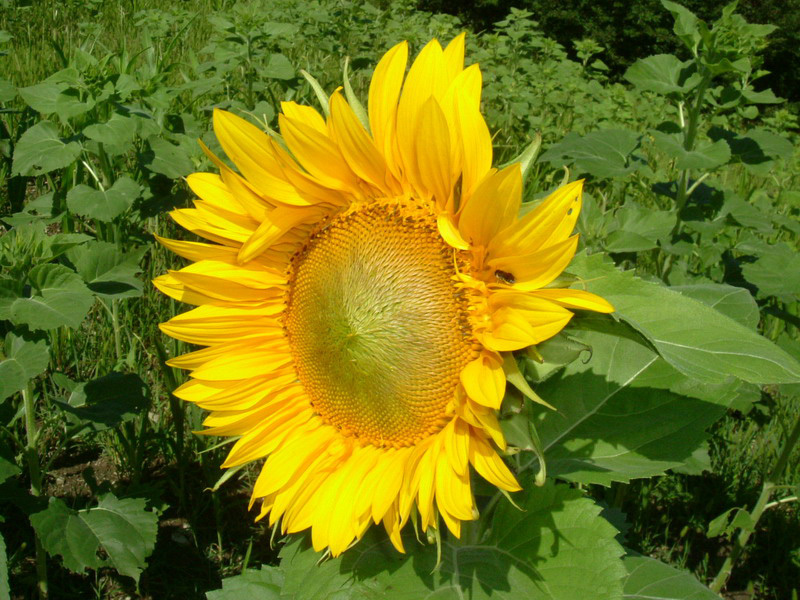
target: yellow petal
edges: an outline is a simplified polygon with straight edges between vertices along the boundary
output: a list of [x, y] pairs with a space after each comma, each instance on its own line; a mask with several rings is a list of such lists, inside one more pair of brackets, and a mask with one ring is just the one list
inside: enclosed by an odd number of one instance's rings
[[543, 289], [532, 292], [539, 297], [544, 298], [567, 308], [576, 309], [590, 310], [603, 313], [610, 313], [615, 311], [614, 307], [606, 300], [596, 295], [586, 291], [574, 289], [557, 289]]
[[492, 352], [484, 351], [478, 358], [470, 362], [461, 370], [460, 380], [470, 398], [482, 405], [495, 409], [499, 409], [505, 393], [505, 387], [506, 381], [502, 366], [502, 361]]
[[248, 262], [278, 241], [287, 232], [301, 223], [314, 218], [317, 214], [312, 210], [300, 208], [279, 207], [268, 214], [258, 228], [242, 246], [238, 254], [238, 262], [243, 263]]
[[423, 193], [425, 192], [417, 166], [416, 148], [418, 133], [419, 114], [423, 106], [431, 96], [442, 96], [448, 84], [442, 48], [437, 40], [432, 40], [422, 49], [409, 70], [397, 108], [397, 140], [404, 173], [416, 190]]
[[355, 114], [341, 94], [337, 91], [331, 97], [330, 103], [331, 111], [331, 127], [339, 147], [346, 161], [355, 174], [387, 194], [400, 192], [397, 182], [387, 171], [386, 163]]
[[459, 216], [459, 230], [473, 247], [486, 247], [500, 230], [504, 228], [516, 218], [521, 200], [522, 180], [519, 164], [514, 164], [502, 170], [485, 177], [465, 204]]
[[491, 268], [512, 275], [514, 281], [513, 288], [528, 291], [535, 290], [547, 285], [556, 279], [570, 263], [577, 249], [578, 235], [551, 246], [545, 247], [528, 255], [504, 257], [489, 260], [488, 264]]
[[290, 184], [285, 181], [277, 164], [267, 135], [245, 120], [226, 111], [215, 109], [213, 115], [214, 131], [224, 151], [248, 180], [259, 190], [269, 190], [270, 196], [289, 204], [303, 205], [307, 204]]
[[537, 207], [520, 220], [515, 222], [497, 236], [489, 248], [489, 253], [496, 257], [529, 254], [541, 248], [564, 241], [571, 235], [580, 210], [580, 201], [583, 179], [558, 188]]
[[417, 171], [420, 177], [419, 185], [423, 186], [436, 200], [437, 208], [442, 211], [448, 206], [448, 202], [452, 196], [454, 182], [451, 170], [451, 158], [450, 135], [446, 119], [438, 103], [434, 97], [430, 97], [421, 107], [419, 115], [415, 154], [417, 162]]
[[[491, 168], [493, 153], [491, 135], [484, 119], [480, 111], [479, 103], [474, 102], [470, 97], [470, 92], [459, 88], [455, 96], [455, 122], [457, 126], [458, 141], [461, 149], [462, 161], [462, 204], [467, 203], [475, 190], [475, 186], [486, 177]], [[471, 67], [461, 73], [476, 72], [480, 78], [480, 71]], [[480, 98], [480, 79], [478, 79], [478, 98]]]
[[389, 167], [395, 175], [399, 174], [394, 147], [395, 141], [395, 128], [397, 116], [397, 106], [408, 57], [408, 45], [405, 41], [398, 44], [388, 51], [379, 62], [375, 70], [370, 85], [368, 106], [370, 127], [375, 146], [384, 157]]
[[499, 488], [509, 491], [517, 491], [521, 489], [514, 476], [493, 448], [484, 440], [474, 435], [470, 448], [470, 461], [473, 465], [478, 473], [485, 479]]
[[444, 61], [446, 66], [448, 78], [452, 81], [463, 69], [465, 49], [465, 39], [466, 33], [463, 32], [451, 40], [444, 51]]
[[328, 131], [327, 125], [324, 118], [320, 115], [318, 111], [312, 107], [307, 105], [301, 105], [295, 102], [292, 101], [288, 102], [281, 102], [281, 112], [290, 118], [296, 121], [300, 121], [313, 128], [323, 135], [327, 135]]
[[454, 248], [459, 249], [466, 250], [470, 248], [469, 243], [465, 241], [449, 215], [445, 213], [440, 213], [437, 218], [437, 228], [440, 234], [447, 244]]
[[300, 164], [321, 184], [332, 189], [345, 190], [350, 190], [357, 187], [355, 176], [342, 156], [336, 144], [328, 137], [327, 132], [323, 134], [304, 122], [281, 114], [279, 118], [280, 130], [289, 149]]

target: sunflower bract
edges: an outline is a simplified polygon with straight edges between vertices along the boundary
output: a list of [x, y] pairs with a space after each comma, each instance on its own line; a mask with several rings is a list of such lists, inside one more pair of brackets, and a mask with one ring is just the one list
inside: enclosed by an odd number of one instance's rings
[[407, 43], [397, 44], [378, 63], [369, 90], [369, 132], [337, 90], [330, 98], [328, 120], [311, 107], [283, 102], [279, 123], [284, 146], [241, 118], [218, 109], [214, 114], [214, 132], [238, 173], [213, 156], [220, 173], [196, 173], [187, 180], [198, 197], [193, 208], [173, 211], [177, 223], [212, 243], [160, 240], [166, 247], [194, 263], [153, 281], [165, 294], [198, 307], [161, 325], [165, 334], [207, 347], [169, 361], [174, 366], [192, 370], [191, 377], [175, 394], [211, 412], [205, 421], [207, 435], [239, 436], [223, 467], [266, 459], [251, 496], [265, 518], [288, 533], [311, 529], [314, 548], [338, 555], [363, 535], [372, 522], [383, 525], [397, 549], [404, 551], [400, 533], [414, 511], [421, 529], [438, 528], [440, 517], [456, 537], [463, 521], [478, 517], [471, 488], [471, 469], [503, 491], [520, 487], [500, 455], [506, 445], [496, 416], [505, 392], [504, 354], [544, 341], [563, 329], [575, 308], [611, 312], [608, 302], [583, 290], [548, 287], [572, 260], [578, 241], [573, 231], [580, 207], [581, 181], [563, 186], [522, 219], [517, 219], [523, 186], [519, 164], [493, 170], [491, 137], [480, 112], [481, 74], [476, 64], [464, 69], [464, 34], [443, 49], [435, 39], [424, 47], [406, 74]]

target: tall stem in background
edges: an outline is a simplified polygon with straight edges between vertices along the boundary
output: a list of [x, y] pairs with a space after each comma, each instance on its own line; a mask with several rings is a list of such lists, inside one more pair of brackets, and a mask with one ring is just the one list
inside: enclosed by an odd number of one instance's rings
[[761, 493], [756, 503], [749, 514], [752, 527], [741, 528], [730, 553], [717, 575], [709, 587], [717, 594], [725, 586], [731, 574], [733, 567], [746, 546], [767, 506], [768, 501], [780, 478], [787, 464], [793, 450], [800, 436], [800, 419], [797, 420], [771, 472], [763, 484]]
[[[40, 497], [42, 490], [41, 470], [37, 446], [38, 442], [38, 430], [36, 422], [32, 385], [30, 381], [22, 391], [25, 416], [26, 438], [25, 452], [31, 484], [31, 494], [36, 497]], [[34, 530], [38, 595], [40, 599], [46, 599], [48, 595], [48, 590], [46, 554], [37, 533]]]

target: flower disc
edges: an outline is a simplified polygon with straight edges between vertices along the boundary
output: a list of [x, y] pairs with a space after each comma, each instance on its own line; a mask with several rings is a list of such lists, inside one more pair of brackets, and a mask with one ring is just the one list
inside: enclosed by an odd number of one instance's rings
[[285, 325], [298, 375], [317, 413], [341, 432], [377, 446], [409, 446], [446, 425], [446, 408], [453, 398], [461, 370], [473, 355], [473, 341], [464, 293], [454, 285], [455, 268], [452, 250], [439, 235], [434, 217], [412, 204], [392, 203], [366, 205], [333, 219], [313, 235], [292, 262], [292, 282], [288, 295]]

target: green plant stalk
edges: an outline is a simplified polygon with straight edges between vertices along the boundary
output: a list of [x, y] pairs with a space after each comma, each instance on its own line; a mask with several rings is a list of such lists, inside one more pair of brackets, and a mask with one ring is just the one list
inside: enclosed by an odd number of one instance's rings
[[[31, 483], [31, 492], [33, 496], [40, 497], [42, 490], [42, 484], [41, 471], [38, 450], [38, 431], [35, 416], [35, 410], [32, 386], [30, 381], [22, 392], [25, 415], [26, 439], [25, 451]], [[46, 555], [38, 534], [34, 531], [38, 597], [45, 600], [48, 596], [48, 587]]]
[[118, 312], [118, 299], [112, 299], [111, 304], [111, 315], [114, 338], [115, 352], [117, 363], [122, 362], [122, 351], [120, 330]]
[[[800, 436], [800, 419], [798, 419], [793, 428], [786, 443], [771, 472], [763, 484], [761, 493], [756, 503], [749, 514], [754, 530], [757, 523], [767, 507], [771, 494], [778, 485], [777, 483], [781, 476], [783, 471]], [[733, 567], [746, 546], [754, 531], [742, 528], [736, 538], [731, 552], [725, 560], [719, 572], [709, 587], [714, 593], [719, 593], [730, 577]]]

